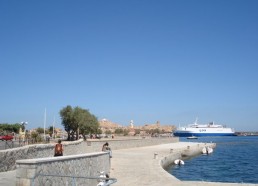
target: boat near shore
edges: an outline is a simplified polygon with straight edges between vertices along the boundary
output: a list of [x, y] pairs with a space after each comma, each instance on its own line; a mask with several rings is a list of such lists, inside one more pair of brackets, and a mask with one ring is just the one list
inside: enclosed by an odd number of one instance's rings
[[191, 136], [187, 137], [187, 139], [198, 139], [198, 137], [196, 136]]
[[209, 136], [236, 136], [234, 129], [221, 125], [217, 124], [214, 124], [214, 122], [211, 122], [207, 124], [197, 124], [197, 119], [194, 124], [191, 124], [187, 126], [181, 127], [180, 127], [175, 131], [173, 132], [174, 136], [183, 137], [189, 137], [196, 136], [194, 137]]
[[174, 164], [179, 165], [184, 165], [185, 164], [183, 160], [179, 159], [175, 159], [177, 160], [174, 160]]
[[202, 154], [207, 154], [207, 155], [212, 153], [213, 151], [214, 150], [210, 147], [207, 146], [202, 149]]

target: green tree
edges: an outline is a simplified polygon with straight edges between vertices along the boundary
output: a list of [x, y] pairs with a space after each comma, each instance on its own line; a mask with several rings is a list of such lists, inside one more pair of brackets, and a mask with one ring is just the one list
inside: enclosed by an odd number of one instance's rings
[[125, 137], [126, 136], [129, 134], [129, 130], [128, 129], [124, 129], [123, 133]]
[[111, 130], [107, 130], [106, 129], [105, 134], [108, 135], [112, 134]]
[[55, 137], [53, 135], [53, 132], [55, 135], [56, 131], [53, 126], [50, 126], [48, 129], [48, 133], [51, 137]]
[[160, 134], [161, 133], [160, 129], [156, 128], [154, 129], [150, 129], [149, 133], [152, 134]]
[[73, 108], [69, 105], [65, 107], [60, 111], [60, 115], [62, 120], [62, 124], [64, 127], [68, 135], [68, 139], [66, 140], [72, 140], [79, 139], [79, 131], [86, 139], [85, 135], [92, 133], [97, 133], [99, 128], [99, 124], [96, 117], [87, 110], [79, 107], [78, 106], [74, 108]]
[[3, 123], [4, 124], [0, 124], [0, 133], [7, 133], [7, 134], [12, 132], [17, 133], [19, 132], [20, 124], [18, 123], [13, 124]]
[[31, 135], [31, 137], [33, 141], [34, 142], [39, 143], [37, 142], [42, 142], [43, 140], [42, 136], [37, 132], [32, 132]]
[[92, 114], [87, 110], [83, 109], [82, 112], [82, 118], [79, 124], [80, 135], [81, 134], [82, 134], [84, 138], [85, 139], [86, 139], [86, 135], [95, 133], [99, 134], [103, 133], [102, 132], [99, 127], [99, 123], [97, 119], [97, 117]]
[[139, 129], [135, 129], [135, 135], [140, 134], [141, 130]]
[[40, 127], [36, 129], [37, 133], [39, 134], [43, 134], [44, 133], [44, 129]]
[[115, 129], [114, 133], [117, 134], [123, 134], [124, 131], [122, 130], [124, 129], [118, 128], [116, 129]]
[[38, 137], [38, 133], [36, 132], [32, 132], [31, 134], [31, 138], [34, 139], [36, 139]]
[[60, 111], [60, 115], [62, 120], [62, 124], [64, 127], [64, 128], [68, 135], [68, 139], [66, 140], [71, 140], [71, 136], [73, 131], [72, 129], [73, 121], [73, 108], [69, 105], [65, 107], [61, 110]]
[[161, 133], [160, 129], [157, 128], [152, 131], [155, 133], [160, 134]]

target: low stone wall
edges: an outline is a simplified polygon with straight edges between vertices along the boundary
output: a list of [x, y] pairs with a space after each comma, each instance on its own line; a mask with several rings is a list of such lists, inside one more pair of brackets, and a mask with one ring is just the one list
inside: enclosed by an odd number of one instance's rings
[[163, 156], [165, 157], [160, 160], [160, 164], [165, 170], [166, 168], [166, 167], [170, 165], [177, 159], [182, 159], [195, 156], [202, 154], [202, 149], [205, 147], [210, 147], [214, 149], [216, 146], [216, 144], [214, 143], [208, 143], [210, 144], [203, 143], [199, 143], [195, 145], [197, 146], [189, 146], [186, 148], [179, 149], [173, 150], [175, 149], [170, 149], [170, 153], [166, 155]]
[[[18, 160], [16, 162], [16, 185], [19, 186], [39, 185], [59, 186], [76, 184], [77, 185], [97, 185], [96, 179], [86, 179], [90, 177], [97, 177], [99, 171], [104, 171], [109, 174], [110, 168], [110, 160], [108, 152], [97, 152], [101, 151], [102, 145], [108, 141], [112, 150], [146, 146], [168, 143], [178, 142], [178, 138], [149, 138], [147, 139], [137, 139], [107, 140], [89, 140], [84, 142], [82, 140], [75, 142], [64, 143], [64, 156], [60, 157], [53, 157], [53, 152], [54, 144], [42, 145], [34, 147], [31, 146], [26, 149], [34, 149], [34, 155], [42, 156], [46, 156], [46, 158], [42, 158]], [[75, 154], [80, 153], [77, 155], [68, 155], [71, 154]], [[86, 177], [84, 178], [74, 178], [76, 177]], [[36, 153], [37, 149], [40, 154]], [[32, 153], [29, 157], [33, 156]], [[96, 152], [94, 153], [88, 153], [90, 152]], [[88, 154], [81, 154], [86, 153]]]
[[[54, 155], [54, 151], [55, 143], [51, 143], [53, 144], [40, 144], [30, 145], [22, 147], [4, 150], [0, 151], [0, 172], [6, 171], [15, 170], [15, 162], [16, 160], [25, 159], [42, 158], [47, 157], [53, 157]], [[85, 146], [83, 140], [77, 140], [79, 141], [69, 142], [63, 142], [63, 145], [65, 150], [64, 155], [67, 155], [80, 154], [84, 152], [80, 149], [84, 149], [83, 146]]]
[[[98, 153], [92, 153], [66, 156], [46, 158], [19, 160], [16, 161], [16, 185], [19, 186], [31, 186], [29, 185], [40, 186], [45, 185], [52, 186], [75, 185], [97, 185], [97, 179], [88, 179], [94, 177], [98, 177], [100, 171], [104, 171], [108, 173], [110, 169], [110, 160], [108, 152], [100, 152]], [[82, 177], [84, 178], [77, 178]]]
[[108, 142], [112, 150], [116, 150], [123, 149], [139, 147], [156, 145], [163, 144], [179, 142], [179, 138], [175, 137], [163, 137], [161, 138], [154, 138], [128, 139], [109, 139], [103, 140], [105, 139], [99, 140], [90, 140], [86, 141], [87, 145], [86, 151], [87, 152], [94, 152], [101, 151], [102, 147], [102, 145], [106, 142]]
[[[168, 143], [178, 142], [180, 140], [177, 138], [172, 137], [168, 138], [143, 138], [133, 139], [129, 138], [125, 139], [109, 139], [93, 140], [89, 140], [85, 141], [81, 140], [71, 142], [63, 141], [62, 143], [64, 147], [64, 156], [96, 152], [100, 152], [102, 150], [102, 146], [105, 142], [109, 143], [112, 150], [124, 149], [129, 148], [147, 146], [156, 145]], [[22, 147], [4, 150], [0, 150], [0, 172], [8, 171], [16, 169], [15, 164], [16, 160], [41, 158], [52, 157], [54, 156], [54, 151], [55, 143], [50, 144], [44, 144], [30, 145]]]

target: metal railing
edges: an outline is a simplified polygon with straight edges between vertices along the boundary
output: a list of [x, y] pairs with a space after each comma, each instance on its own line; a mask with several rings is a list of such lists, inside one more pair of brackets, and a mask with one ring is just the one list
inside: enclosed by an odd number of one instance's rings
[[[100, 186], [109, 186], [114, 183], [118, 181], [116, 180], [118, 179], [114, 178], [103, 177], [103, 175], [98, 176], [100, 177], [94, 176], [81, 176], [63, 175], [43, 174], [37, 174], [33, 179], [32, 177], [31, 184], [32, 186], [45, 185], [54, 185], [52, 186], [60, 185], [65, 186], [63, 185], [70, 186], [75, 186], [83, 185], [95, 186], [93, 185]], [[96, 182], [94, 181], [88, 181], [91, 180], [96, 180]]]

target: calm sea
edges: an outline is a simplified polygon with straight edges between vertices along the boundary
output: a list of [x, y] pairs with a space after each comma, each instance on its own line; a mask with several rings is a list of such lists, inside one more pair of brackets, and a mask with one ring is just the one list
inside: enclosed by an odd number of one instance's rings
[[236, 136], [234, 137], [200, 137], [196, 139], [189, 140], [185, 138], [180, 138], [180, 141], [199, 142], [213, 142], [217, 144], [216, 148], [215, 148], [213, 153], [209, 155], [202, 155], [194, 157], [190, 159], [185, 159], [185, 165], [181, 166], [173, 165], [167, 168], [167, 171], [178, 179], [188, 181], [198, 181], [221, 182], [244, 183], [258, 183], [258, 136]]

